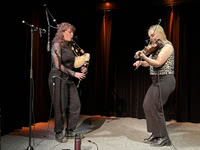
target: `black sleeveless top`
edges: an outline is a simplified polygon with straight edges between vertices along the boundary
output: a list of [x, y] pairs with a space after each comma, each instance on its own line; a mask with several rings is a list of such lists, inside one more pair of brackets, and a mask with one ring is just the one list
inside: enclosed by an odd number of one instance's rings
[[[75, 58], [75, 56], [72, 50], [72, 46], [71, 46], [70, 42], [65, 41], [61, 47], [61, 44], [59, 43], [54, 43], [51, 50], [53, 67], [52, 65], [51, 75], [59, 76], [61, 78], [68, 81], [70, 83], [74, 81], [72, 80], [75, 72], [73, 70]], [[56, 67], [56, 65], [58, 66], [60, 67]]]

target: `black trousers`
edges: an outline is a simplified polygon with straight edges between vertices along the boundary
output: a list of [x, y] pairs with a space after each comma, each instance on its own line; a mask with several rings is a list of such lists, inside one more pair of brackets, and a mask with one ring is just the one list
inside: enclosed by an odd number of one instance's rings
[[147, 131], [152, 133], [157, 137], [161, 137], [168, 136], [168, 131], [167, 133], [165, 118], [164, 113], [163, 106], [167, 101], [170, 94], [174, 91], [176, 83], [174, 75], [162, 75], [158, 76], [152, 76], [152, 83], [147, 92], [145, 96], [143, 104], [143, 108], [145, 113], [147, 126]]
[[61, 132], [64, 128], [65, 122], [67, 122], [67, 129], [69, 130], [73, 129], [72, 130], [76, 128], [79, 119], [80, 113], [80, 109], [81, 107], [79, 95], [75, 83], [68, 83], [68, 81], [67, 80], [50, 75], [49, 78], [49, 85], [51, 97], [53, 102], [54, 114], [55, 124], [54, 128], [54, 132]]

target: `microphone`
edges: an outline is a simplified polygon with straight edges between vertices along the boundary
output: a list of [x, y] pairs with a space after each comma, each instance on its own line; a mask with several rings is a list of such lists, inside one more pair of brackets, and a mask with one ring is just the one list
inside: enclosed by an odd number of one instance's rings
[[27, 23], [26, 21], [22, 20], [22, 23], [27, 25], [31, 27], [31, 28], [35, 28], [36, 31], [37, 27], [36, 27], [32, 24]]
[[147, 45], [150, 41], [150, 39], [146, 39], [145, 42]]
[[35, 30], [37, 30], [41, 33], [45, 34], [46, 32], [46, 30], [38, 27], [35, 27]]
[[158, 24], [160, 24], [162, 20], [163, 19], [158, 19]]
[[37, 26], [37, 30], [39, 30], [40, 37], [41, 37], [43, 36], [41, 35], [46, 33], [46, 30], [41, 28], [38, 28]]
[[46, 30], [41, 28], [39, 28], [39, 30], [40, 32], [45, 34], [46, 32]]
[[74, 36], [73, 39], [74, 40], [78, 41], [76, 40], [78, 40], [78, 36]]

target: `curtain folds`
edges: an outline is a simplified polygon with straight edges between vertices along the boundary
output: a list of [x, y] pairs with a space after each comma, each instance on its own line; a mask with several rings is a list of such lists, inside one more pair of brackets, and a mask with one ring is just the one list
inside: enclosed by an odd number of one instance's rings
[[[108, 101], [107, 96], [108, 98], [108, 86], [109, 66], [110, 48], [111, 32], [112, 20], [112, 16], [108, 13], [104, 11], [103, 16], [102, 14], [97, 17], [99, 17], [97, 21], [98, 21], [97, 32], [96, 37], [97, 35], [96, 52], [96, 64], [95, 83], [95, 98], [96, 98], [98, 102], [97, 103], [98, 106], [103, 106], [103, 108], [98, 112], [102, 112], [102, 110], [106, 110], [107, 103]], [[99, 109], [98, 107], [97, 110]]]

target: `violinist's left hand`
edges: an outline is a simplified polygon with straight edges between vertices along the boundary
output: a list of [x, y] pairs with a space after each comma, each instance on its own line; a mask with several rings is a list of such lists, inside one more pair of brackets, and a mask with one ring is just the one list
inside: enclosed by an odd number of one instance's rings
[[144, 51], [138, 51], [138, 55], [140, 59], [141, 58], [143, 59], [147, 56], [142, 52]]

